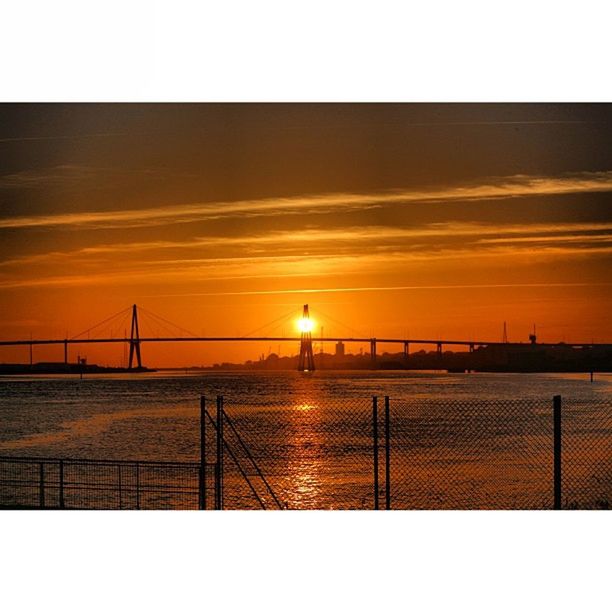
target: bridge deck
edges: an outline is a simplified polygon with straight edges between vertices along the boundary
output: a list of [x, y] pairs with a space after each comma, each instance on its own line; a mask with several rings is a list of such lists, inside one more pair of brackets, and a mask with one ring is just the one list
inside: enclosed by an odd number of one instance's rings
[[[325, 337], [312, 339], [313, 341], [355, 343], [400, 344], [449, 345], [473, 347], [486, 346], [529, 346], [529, 343], [509, 343], [497, 341], [460, 340], [440, 339], [431, 339], [359, 337]], [[142, 337], [137, 341], [141, 343], [156, 342], [291, 342], [300, 343], [301, 337], [231, 337], [221, 336], [219, 337]], [[109, 343], [131, 343], [131, 338], [94, 338], [72, 339], [38, 339], [16, 340], [0, 340], [0, 346], [61, 345]], [[537, 343], [537, 346], [544, 347], [591, 348], [602, 347], [612, 347], [612, 344], [602, 343], [562, 343]]]

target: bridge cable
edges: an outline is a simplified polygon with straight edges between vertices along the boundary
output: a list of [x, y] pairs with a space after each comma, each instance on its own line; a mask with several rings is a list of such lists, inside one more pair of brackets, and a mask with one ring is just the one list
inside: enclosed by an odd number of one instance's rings
[[324, 319], [329, 319], [333, 323], [335, 323], [347, 329], [353, 333], [358, 337], [368, 337], [368, 334], [362, 334], [362, 331], [356, 329], [336, 319], [320, 309], [318, 306], [314, 310], [314, 314], [318, 313], [322, 314]]
[[119, 329], [118, 330], [118, 338], [127, 338], [127, 332], [128, 322], [130, 322], [131, 316], [130, 312], [126, 312], [124, 316], [119, 320], [118, 325]]
[[144, 332], [143, 337], [147, 338], [147, 334], [149, 334], [149, 337], [153, 338], [157, 335], [155, 331], [145, 317], [141, 317], [139, 321], [139, 327], [141, 327]]
[[[283, 315], [255, 329], [240, 337], [245, 338], [254, 334], [276, 323], [279, 323], [286, 319], [288, 319], [296, 315], [296, 310], [292, 309], [290, 312]], [[275, 329], [279, 326], [277, 324], [277, 327], [273, 329]]]
[[79, 337], [84, 335], [101, 326], [120, 316], [120, 315], [124, 315], [131, 310], [131, 306], [127, 308], [122, 310], [116, 313], [100, 322], [77, 334], [68, 339], [73, 340], [80, 338]]
[[150, 317], [148, 313], [142, 313], [148, 316], [142, 316], [140, 320], [145, 332], [152, 338], [165, 335], [170, 336], [174, 335], [174, 333], [171, 329]]
[[191, 331], [178, 325], [151, 311], [142, 307], [138, 307], [139, 311], [141, 311], [179, 330], [185, 333], [194, 337], [198, 337], [198, 335]]

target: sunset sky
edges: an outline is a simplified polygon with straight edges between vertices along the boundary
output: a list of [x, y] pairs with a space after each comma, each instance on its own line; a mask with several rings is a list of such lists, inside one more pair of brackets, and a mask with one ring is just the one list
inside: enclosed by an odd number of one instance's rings
[[[400, 336], [500, 340], [505, 320], [511, 341], [526, 341], [535, 322], [540, 341], [612, 341], [610, 306], [612, 294], [612, 111], [611, 105], [83, 105], [0, 105], [0, 335], [3, 339], [71, 337], [134, 302], [198, 335], [245, 335], [261, 327], [260, 334], [295, 335], [293, 322], [271, 323], [307, 303], [326, 335]], [[144, 365], [185, 365], [254, 358], [279, 346], [235, 345], [144, 346]], [[124, 351], [118, 347], [92, 347], [82, 351], [92, 362], [120, 363]], [[25, 349], [0, 349], [0, 361], [27, 361]], [[35, 360], [63, 358], [59, 348], [36, 349]], [[296, 353], [298, 346], [284, 345], [283, 354]], [[140, 335], [161, 331], [152, 323]]]

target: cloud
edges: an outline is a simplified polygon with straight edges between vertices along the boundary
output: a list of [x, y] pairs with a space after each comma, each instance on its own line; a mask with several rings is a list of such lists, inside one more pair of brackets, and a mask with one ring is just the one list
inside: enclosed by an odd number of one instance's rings
[[[109, 244], [83, 248], [77, 252], [85, 254], [119, 253], [155, 250], [199, 248], [203, 247], [269, 245], [274, 246], [329, 243], [335, 244], [339, 242], [356, 243], [362, 241], [375, 240], [379, 243], [386, 241], [404, 241], [408, 239], [425, 239], [440, 238], [447, 239], [476, 236], [480, 242], [500, 242], [510, 240], [537, 240], [539, 236], [551, 234], [572, 234], [550, 238], [561, 241], [565, 238], [574, 240], [578, 234], [589, 240], [592, 232], [604, 232], [604, 236], [593, 236], [593, 240], [612, 239], [606, 232], [612, 232], [612, 223], [581, 223], [529, 224], [444, 223], [428, 223], [420, 227], [354, 226], [336, 229], [305, 229], [298, 232], [292, 231], [270, 232], [264, 234], [232, 236], [203, 236], [180, 241], [159, 241]], [[524, 235], [516, 238], [498, 238], [510, 235]], [[482, 236], [496, 236], [485, 240]]]
[[536, 263], [565, 258], [604, 256], [612, 254], [612, 245], [484, 245], [476, 248], [473, 243], [448, 247], [421, 248], [410, 250], [393, 250], [373, 253], [367, 252], [280, 255], [259, 255], [145, 260], [140, 262], [124, 263], [120, 268], [105, 262], [90, 269], [62, 275], [45, 276], [38, 266], [34, 271], [36, 276], [6, 277], [0, 281], [0, 289], [35, 287], [105, 286], [112, 285], [189, 282], [196, 283], [258, 279], [263, 280], [293, 279], [303, 277], [315, 278], [330, 277], [341, 278], [351, 275], [390, 273], [401, 273], [413, 265], [437, 262], [449, 262], [453, 265], [487, 266], [502, 261], [505, 266], [526, 263], [531, 267]]
[[69, 213], [58, 213], [36, 216], [8, 217], [0, 220], [0, 228], [59, 227], [80, 229], [121, 228], [143, 227], [192, 222], [238, 216], [268, 216], [313, 213], [329, 213], [395, 205], [411, 205], [471, 201], [494, 200], [535, 196], [579, 193], [612, 192], [612, 171], [599, 172], [587, 172], [555, 177], [542, 177], [521, 175], [491, 179], [478, 185], [450, 186], [443, 189], [421, 190], [403, 190], [399, 189], [376, 193], [364, 194], [338, 193], [254, 200], [173, 205], [141, 209]]
[[486, 126], [515, 125], [553, 125], [576, 124], [585, 124], [590, 122], [579, 120], [508, 120], [506, 121], [477, 121], [455, 122], [432, 122], [412, 123], [408, 125], [417, 127], [450, 126]]
[[63, 164], [46, 168], [26, 170], [0, 176], [0, 189], [28, 189], [45, 188], [61, 186], [66, 188], [78, 186], [86, 182], [90, 188], [95, 187], [103, 187], [116, 181], [118, 177], [133, 176], [141, 176], [149, 179], [165, 179], [171, 176], [178, 177], [194, 177], [198, 175], [185, 172], [174, 172], [164, 168], [138, 168], [93, 166], [69, 164]]
[[398, 291], [441, 290], [489, 289], [508, 288], [541, 288], [574, 287], [612, 286], [612, 283], [584, 283], [568, 282], [566, 283], [506, 283], [472, 284], [432, 285], [407, 285], [385, 286], [368, 286], [325, 288], [312, 288], [246, 291], [222, 291], [212, 292], [159, 294], [138, 296], [144, 298], [189, 297], [198, 297], [256, 295], [282, 295], [305, 294], [341, 293], [360, 292]]
[[471, 238], [474, 244], [482, 245], [507, 244], [526, 242], [589, 243], [612, 241], [612, 223], [536, 223], [532, 224], [446, 223], [430, 223], [414, 227], [370, 226], [354, 226], [332, 229], [306, 229], [299, 232], [289, 231], [270, 232], [263, 234], [228, 236], [200, 236], [183, 240], [157, 240], [94, 245], [70, 251], [54, 251], [16, 257], [0, 262], [0, 268], [32, 264], [77, 263], [104, 263], [114, 256], [154, 252], [194, 250], [201, 253], [207, 249], [213, 249], [218, 253], [223, 246], [235, 252], [257, 253], [273, 247], [276, 255], [288, 252], [303, 252], [303, 249], [338, 252], [345, 250], [360, 249], [363, 242], [375, 243], [375, 248], [379, 250], [400, 245], [405, 249], [420, 248], [425, 243], [430, 247], [437, 242], [441, 245], [451, 243], [455, 239], [460, 239], [462, 243]]
[[85, 133], [69, 135], [40, 135], [30, 136], [8, 137], [0, 138], [0, 143], [12, 143], [36, 141], [78, 140], [85, 139], [122, 137], [140, 135], [145, 135], [153, 132], [142, 132], [138, 133], [122, 132], [99, 132], [97, 133]]
[[43, 169], [24, 170], [19, 172], [0, 176], [0, 188], [8, 189], [31, 188], [35, 188], [43, 186], [50, 186], [81, 181], [96, 176], [97, 169], [84, 166], [66, 164]]
[[589, 234], [575, 234], [577, 235], [547, 236], [538, 235], [530, 236], [510, 237], [486, 239], [481, 239], [477, 241], [480, 244], [522, 244], [529, 243], [533, 244], [568, 243], [580, 243], [585, 246], [596, 243], [612, 243], [612, 234], [597, 235]]

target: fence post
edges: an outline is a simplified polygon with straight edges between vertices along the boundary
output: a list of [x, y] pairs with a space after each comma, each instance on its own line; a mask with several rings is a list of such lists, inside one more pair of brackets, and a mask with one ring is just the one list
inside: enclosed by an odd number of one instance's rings
[[45, 508], [45, 493], [44, 470], [44, 463], [40, 461], [39, 468], [39, 502], [40, 508]]
[[205, 402], [205, 397], [201, 395], [200, 402], [200, 457], [199, 480], [199, 510], [206, 510], [206, 454], [205, 450], [206, 438], [206, 425]]
[[140, 475], [139, 462], [136, 462], [136, 509], [140, 511]]
[[217, 464], [217, 510], [223, 510], [223, 445], [224, 441], [223, 430], [223, 396], [217, 396], [217, 438], [216, 442]]
[[63, 460], [60, 459], [59, 464], [59, 505], [60, 509], [64, 509], [65, 505], [64, 504], [64, 465]]
[[554, 509], [559, 511], [562, 507], [562, 466], [561, 462], [562, 454], [562, 449], [561, 402], [561, 396], [557, 395], [553, 397], [553, 427], [554, 449]]
[[119, 510], [122, 510], [122, 492], [121, 471], [121, 464], [117, 464], [118, 472], [118, 484], [119, 504]]
[[374, 509], [379, 510], [379, 479], [378, 450], [378, 414], [377, 397], [373, 395], [372, 402], [373, 435], [374, 468]]
[[391, 510], [390, 477], [390, 420], [389, 397], [385, 396], [384, 401], [385, 399], [385, 492], [386, 510]]

